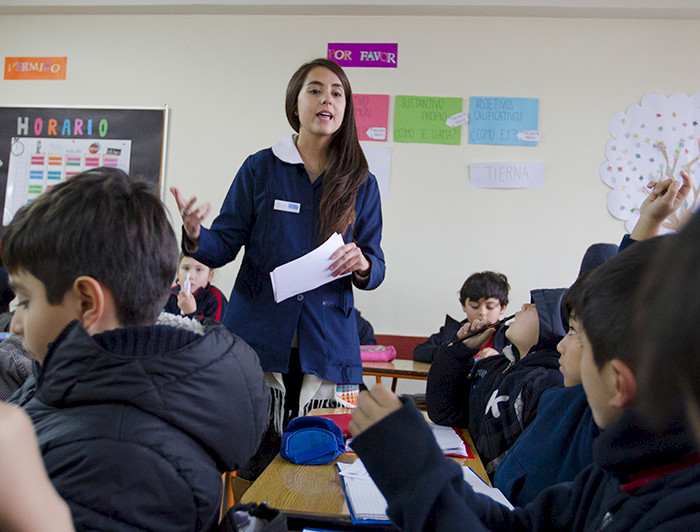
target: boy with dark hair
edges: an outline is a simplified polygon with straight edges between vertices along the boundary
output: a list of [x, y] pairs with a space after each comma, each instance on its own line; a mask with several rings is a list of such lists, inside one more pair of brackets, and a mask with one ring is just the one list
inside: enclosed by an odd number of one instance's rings
[[236, 469], [253, 455], [268, 423], [269, 395], [256, 354], [244, 342], [216, 324], [206, 327], [192, 320], [171, 316], [169, 324], [156, 324], [177, 266], [178, 246], [161, 201], [143, 184], [116, 169], [101, 168], [81, 173], [54, 187], [19, 211], [2, 238], [2, 259], [19, 300], [11, 330], [24, 335], [24, 346], [41, 366], [36, 380], [30, 379], [14, 396], [32, 419], [49, 477], [70, 508], [76, 528], [96, 530], [207, 530], [217, 521], [222, 489], [221, 472]]
[[581, 329], [578, 312], [587, 274], [585, 272], [566, 292], [562, 304], [568, 319], [569, 328], [567, 334], [558, 344], [560, 370], [564, 380], [564, 387], [556, 387], [543, 392], [538, 403], [536, 417], [517, 439], [498, 466], [492, 482], [508, 499], [514, 506], [523, 506], [536, 498], [542, 490], [551, 485], [571, 480], [592, 461], [592, 444], [600, 431], [594, 421], [581, 383], [580, 364], [582, 345], [580, 334]]
[[[694, 431], [697, 448], [700, 449], [700, 329], [698, 322], [700, 311], [700, 215], [696, 212], [676, 236], [669, 239], [650, 267], [650, 271], [636, 300], [633, 326], [634, 340], [628, 348], [640, 352], [640, 394], [645, 412], [659, 424], [675, 416], [680, 403], [685, 412], [686, 422]], [[658, 318], [659, 309], [663, 309], [663, 319]], [[671, 354], [674, 359], [673, 363], [668, 359]]]
[[[417, 361], [431, 363], [440, 352], [447, 352], [455, 354], [465, 353], [466, 348], [460, 340], [475, 329], [473, 325], [476, 320], [481, 320], [482, 325], [496, 323], [501, 318], [507, 307], [510, 287], [507, 278], [504, 274], [491, 271], [476, 272], [469, 276], [460, 289], [459, 300], [466, 315], [464, 320], [458, 321], [446, 314], [444, 324], [437, 333], [430, 336], [428, 340], [414, 348], [413, 359]], [[504, 337], [504, 329], [501, 325], [480, 347], [482, 357], [494, 355], [501, 351], [507, 342]]]
[[[510, 343], [497, 355], [475, 360], [475, 356], [488, 337], [494, 333], [493, 328], [465, 341], [461, 352], [456, 354], [445, 350], [440, 351], [431, 365], [426, 388], [426, 406], [430, 419], [437, 424], [463, 427], [467, 427], [488, 473], [493, 474], [504, 455], [534, 418], [540, 396], [546, 389], [562, 385], [562, 375], [559, 370], [559, 354], [555, 347], [565, 334], [561, 311], [561, 301], [566, 289], [542, 289], [531, 291], [531, 303], [523, 305], [511, 324], [505, 328], [505, 336]], [[473, 325], [478, 328], [487, 325], [477, 318]]]
[[634, 354], [623, 348], [630, 339], [627, 323], [619, 318], [633, 309], [629, 295], [637, 288], [651, 256], [659, 248], [658, 238], [633, 245], [592, 272], [587, 280], [580, 307], [582, 352], [581, 376], [594, 419], [604, 432], [594, 442], [592, 463], [571, 482], [559, 484], [546, 489], [530, 504], [512, 511], [475, 493], [462, 479], [461, 468], [453, 461], [443, 456], [420, 414], [410, 402], [403, 402], [379, 384], [371, 393], [362, 392], [349, 429], [354, 436], [353, 447], [388, 501], [388, 514], [402, 530], [557, 530], [592, 531], [695, 530], [700, 518], [700, 460], [691, 432], [675, 419], [656, 429], [648, 427], [635, 405], [637, 360]]

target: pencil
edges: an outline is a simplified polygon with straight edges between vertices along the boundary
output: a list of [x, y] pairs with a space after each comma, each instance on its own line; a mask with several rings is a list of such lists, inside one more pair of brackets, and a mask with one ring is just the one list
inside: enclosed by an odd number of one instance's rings
[[489, 328], [493, 328], [497, 327], [506, 322], [514, 318], [516, 314], [514, 314], [499, 320], [499, 321], [482, 328], [476, 331], [473, 331], [462, 338], [454, 341], [447, 345], [450, 347], [461, 342], [465, 340], [473, 337], [489, 329]]

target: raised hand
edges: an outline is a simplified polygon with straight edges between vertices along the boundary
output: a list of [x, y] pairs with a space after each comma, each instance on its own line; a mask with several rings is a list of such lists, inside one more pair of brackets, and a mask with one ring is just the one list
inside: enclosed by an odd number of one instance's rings
[[208, 216], [211, 210], [211, 204], [208, 202], [202, 205], [194, 207], [197, 200], [196, 196], [186, 201], [186, 199], [176, 186], [169, 189], [174, 197], [178, 206], [178, 210], [181, 216], [186, 234], [193, 240], [198, 240], [202, 221]]
[[371, 392], [363, 391], [359, 394], [358, 401], [358, 406], [353, 410], [352, 419], [348, 426], [350, 433], [355, 437], [388, 415], [400, 409], [402, 404], [396, 395], [380, 383], [375, 385]]

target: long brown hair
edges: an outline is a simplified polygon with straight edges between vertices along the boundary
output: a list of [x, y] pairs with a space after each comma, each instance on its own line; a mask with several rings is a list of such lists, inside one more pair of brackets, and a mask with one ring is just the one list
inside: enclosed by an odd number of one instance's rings
[[291, 78], [287, 87], [285, 107], [288, 120], [294, 131], [299, 132], [300, 122], [297, 115], [298, 97], [307, 74], [315, 67], [325, 67], [338, 76], [343, 86], [345, 97], [345, 112], [341, 126], [333, 135], [326, 148], [326, 167], [323, 179], [322, 191], [319, 208], [319, 232], [323, 240], [335, 232], [344, 234], [350, 224], [354, 223], [357, 192], [367, 179], [369, 171], [367, 162], [358, 140], [351, 87], [348, 78], [340, 66], [326, 58], [319, 58], [303, 64]]

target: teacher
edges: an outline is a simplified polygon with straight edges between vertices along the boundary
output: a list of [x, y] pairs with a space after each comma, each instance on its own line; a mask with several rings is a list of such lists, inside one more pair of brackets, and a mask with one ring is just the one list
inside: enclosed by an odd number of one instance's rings
[[[384, 280], [385, 264], [381, 247], [382, 219], [379, 191], [375, 177], [370, 173], [357, 136], [351, 87], [342, 67], [322, 57], [302, 65], [289, 80], [286, 95], [286, 113], [289, 123], [296, 132], [273, 146], [248, 157], [238, 172], [223, 203], [220, 213], [208, 230], [200, 225], [211, 209], [209, 203], [195, 207], [196, 197], [187, 200], [176, 188], [171, 189], [183, 220], [183, 252], [214, 269], [234, 260], [242, 245], [245, 251], [223, 322], [230, 331], [240, 336], [257, 352], [273, 395], [273, 425], [279, 433], [285, 421], [319, 406], [332, 406], [337, 384], [361, 384], [362, 370], [353, 298], [352, 285], [365, 290], [375, 289]], [[335, 232], [340, 233], [345, 243], [331, 255], [333, 282], [275, 304], [269, 273], [278, 266], [298, 258], [316, 248]]]

